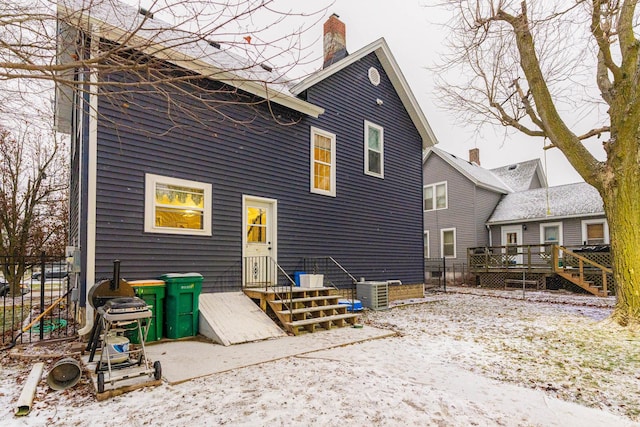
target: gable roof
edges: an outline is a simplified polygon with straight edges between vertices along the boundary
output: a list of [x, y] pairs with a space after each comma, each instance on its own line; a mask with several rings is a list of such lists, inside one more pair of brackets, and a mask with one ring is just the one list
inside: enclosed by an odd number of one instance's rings
[[486, 224], [501, 224], [513, 222], [533, 221], [599, 215], [604, 215], [604, 209], [602, 200], [597, 190], [585, 182], [578, 183], [511, 193], [503, 196]]
[[508, 185], [490, 171], [481, 167], [475, 163], [467, 161], [436, 147], [430, 147], [423, 159], [423, 165], [431, 155], [434, 154], [441, 158], [477, 186], [499, 193], [506, 194], [513, 191]]
[[306, 78], [291, 88], [291, 92], [297, 95], [301, 94], [305, 90], [315, 85], [334, 74], [372, 53], [375, 53], [383, 68], [390, 79], [394, 88], [422, 138], [423, 150], [438, 143], [437, 139], [430, 126], [389, 48], [384, 38], [380, 38], [366, 46]]
[[530, 160], [501, 167], [492, 169], [489, 170], [504, 182], [515, 192], [530, 190], [534, 176], [537, 176], [541, 187], [547, 187], [546, 175], [543, 172], [541, 160], [539, 158]]
[[[86, 0], [69, 0], [64, 2], [58, 2], [58, 15], [61, 19], [59, 32], [64, 32], [70, 28], [76, 27], [87, 32], [117, 43], [124, 43], [128, 46], [146, 54], [153, 56], [210, 79], [223, 82], [244, 91], [310, 116], [317, 117], [324, 112], [323, 108], [310, 103], [298, 97], [290, 91], [286, 80], [278, 73], [269, 71], [257, 63], [232, 52], [193, 34], [178, 29], [174, 26], [155, 18], [146, 17], [140, 14], [138, 9], [116, 0], [107, 2], [96, 2], [87, 7]], [[58, 46], [59, 57], [65, 57], [61, 53], [74, 51], [71, 46]], [[58, 42], [74, 43], [75, 38], [61, 37]]]

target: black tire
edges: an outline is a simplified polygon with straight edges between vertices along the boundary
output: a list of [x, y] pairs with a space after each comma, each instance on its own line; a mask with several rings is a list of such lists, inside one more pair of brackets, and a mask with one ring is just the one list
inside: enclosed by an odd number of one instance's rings
[[97, 378], [97, 388], [99, 393], [103, 393], [104, 391], [105, 384], [104, 381], [104, 374], [103, 372], [99, 372]]
[[153, 363], [154, 373], [154, 379], [156, 380], [160, 380], [162, 377], [162, 372], [161, 365], [160, 361], [156, 361]]

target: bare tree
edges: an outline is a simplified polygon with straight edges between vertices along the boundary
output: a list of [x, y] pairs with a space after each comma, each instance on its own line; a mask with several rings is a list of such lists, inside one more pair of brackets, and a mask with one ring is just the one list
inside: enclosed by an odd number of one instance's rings
[[4, 260], [2, 264], [4, 276], [10, 285], [11, 293], [18, 296], [20, 283], [28, 266], [25, 256], [38, 254], [43, 250], [58, 254], [63, 254], [66, 241], [67, 214], [68, 210], [67, 195], [68, 180], [64, 144], [57, 140], [53, 132], [45, 134], [31, 126], [25, 126], [14, 135], [10, 131], [0, 128], [0, 253]]
[[[457, 69], [456, 80], [440, 82], [440, 90], [449, 107], [460, 112], [465, 119], [479, 123], [489, 122], [513, 128], [529, 136], [545, 138], [552, 147], [559, 149], [583, 178], [598, 190], [603, 200], [610, 229], [614, 276], [618, 301], [612, 318], [623, 325], [640, 323], [640, 41], [638, 37], [639, 13], [636, 0], [578, 0], [574, 1], [496, 0], [449, 0], [444, 2], [456, 13], [451, 23], [452, 53], [446, 60], [446, 68]], [[588, 139], [609, 135], [602, 145], [607, 156], [605, 161], [598, 161], [585, 146]], [[594, 118], [586, 129], [575, 117], [575, 113]]]
[[[240, 89], [250, 93], [258, 89], [268, 94], [260, 100], [237, 97], [237, 103], [268, 103], [287, 90], [288, 82], [286, 76], [292, 67], [317, 58], [308, 58], [299, 36], [324, 16], [324, 10], [308, 14], [279, 9], [276, 0], [10, 0], [3, 5], [0, 23], [0, 81], [13, 82], [3, 92], [5, 98], [11, 98], [13, 105], [27, 93], [42, 92], [42, 82], [56, 84], [58, 105], [70, 104], [79, 91], [91, 92], [104, 97], [115, 96], [114, 104], [122, 105], [122, 92], [153, 90], [167, 94], [167, 109], [181, 108], [188, 113], [193, 113], [194, 104], [209, 111], [220, 120], [229, 120], [220, 106], [231, 101], [204, 95], [223, 92], [228, 96], [236, 96]], [[225, 83], [224, 87], [196, 85], [196, 80], [204, 78]], [[58, 116], [59, 131], [67, 131], [68, 118]], [[186, 95], [188, 106], [176, 103], [176, 92]], [[108, 77], [125, 73], [136, 78], [116, 80]], [[21, 110], [12, 107], [2, 112], [9, 114]], [[256, 109], [256, 114], [264, 114], [264, 109]]]
[[[209, 124], [234, 119], [242, 126], [251, 126], [253, 118], [249, 115], [240, 121], [224, 113], [229, 103], [242, 103], [250, 107], [290, 98], [287, 76], [294, 65], [300, 66], [317, 58], [308, 58], [300, 36], [324, 16], [324, 9], [311, 13], [300, 13], [279, 7], [274, 0], [8, 0], [0, 5], [0, 115], [4, 118], [0, 129], [2, 188], [0, 192], [1, 255], [25, 255], [37, 248], [59, 251], [67, 240], [61, 230], [67, 224], [68, 163], [59, 159], [68, 155], [54, 135], [33, 131], [35, 127], [50, 128], [50, 119], [41, 119], [49, 107], [39, 110], [40, 100], [56, 99], [56, 131], [70, 134], [74, 106], [81, 105], [100, 115], [91, 102], [77, 102], [81, 98], [99, 97], [113, 107], [127, 110], [137, 100], [136, 93], [148, 91], [163, 94], [169, 119], [177, 109], [197, 121], [206, 116]], [[298, 118], [276, 116], [267, 108], [253, 108], [254, 114], [269, 115], [275, 125], [294, 123]], [[4, 271], [16, 291], [26, 267], [23, 262], [15, 271]], [[135, 130], [153, 132], [138, 125]], [[175, 121], [174, 126], [182, 126], [184, 121]], [[139, 105], [144, 109], [158, 106]], [[71, 135], [72, 145], [78, 136]], [[28, 132], [23, 126], [29, 122]]]

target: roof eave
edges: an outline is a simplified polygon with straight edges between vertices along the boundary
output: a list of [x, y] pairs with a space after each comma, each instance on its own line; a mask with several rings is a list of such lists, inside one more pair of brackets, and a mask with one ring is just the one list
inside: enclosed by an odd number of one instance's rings
[[552, 220], [559, 220], [581, 218], [585, 217], [600, 216], [605, 216], [604, 210], [601, 212], [596, 212], [556, 216], [552, 215], [543, 217], [527, 218], [514, 219], [497, 221], [487, 221], [485, 224], [490, 226], [495, 225], [504, 225], [518, 223], [523, 223], [538, 222]]
[[400, 69], [391, 52], [384, 38], [380, 38], [352, 54], [350, 54], [341, 60], [315, 73], [297, 84], [290, 89], [293, 94], [298, 95], [307, 89], [313, 86], [341, 70], [358, 61], [369, 54], [374, 52], [390, 79], [404, 106], [417, 129], [422, 139], [422, 148], [425, 149], [438, 143], [437, 139]]
[[430, 149], [424, 157], [425, 162], [432, 152], [437, 155], [474, 184], [475, 186], [502, 194], [509, 194], [509, 191], [505, 189], [497, 187], [481, 182], [472, 175], [462, 168], [451, 159], [445, 151], [434, 149]]
[[[315, 118], [324, 113], [325, 109], [301, 99], [270, 88], [267, 82], [249, 80], [241, 77], [229, 71], [218, 68], [203, 61], [158, 43], [152, 43], [148, 40], [134, 35], [131, 39], [134, 44], [138, 40], [141, 52], [166, 61], [187, 70], [192, 71], [206, 78], [219, 81], [274, 103], [278, 104]], [[58, 8], [67, 14], [80, 14], [81, 19], [75, 19], [73, 23], [82, 25], [82, 30], [116, 42], [126, 36], [127, 32], [92, 16], [84, 11], [74, 12], [59, 3]]]

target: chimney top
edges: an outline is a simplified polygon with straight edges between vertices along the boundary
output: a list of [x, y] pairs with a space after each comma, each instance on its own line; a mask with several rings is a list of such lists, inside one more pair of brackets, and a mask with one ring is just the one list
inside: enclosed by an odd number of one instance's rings
[[323, 69], [347, 56], [346, 43], [346, 27], [337, 14], [333, 13], [324, 24], [323, 28], [324, 32], [323, 43], [324, 58]]
[[480, 155], [479, 148], [474, 148], [469, 150], [469, 162], [474, 163], [480, 166]]

